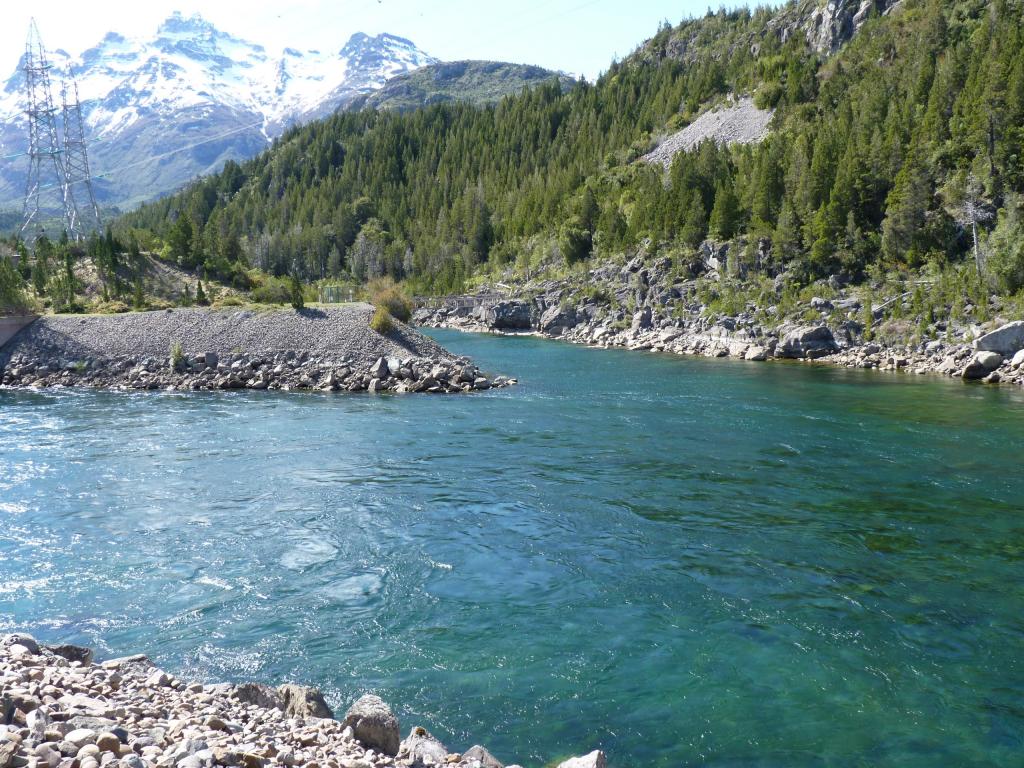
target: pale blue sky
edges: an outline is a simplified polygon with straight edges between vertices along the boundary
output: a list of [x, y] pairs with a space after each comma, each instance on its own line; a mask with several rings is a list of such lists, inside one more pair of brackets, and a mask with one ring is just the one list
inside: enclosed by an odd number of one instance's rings
[[[4, 2], [0, 15], [0, 73], [12, 70], [21, 54], [30, 15], [36, 15], [47, 48], [62, 48], [75, 55], [94, 44], [110, 29], [129, 36], [151, 36], [160, 21], [176, 9], [188, 15], [198, 12], [225, 31], [262, 44], [273, 52], [285, 47], [339, 49], [353, 32], [362, 31], [371, 34], [387, 32], [407, 37], [432, 56], [447, 60], [483, 58], [536, 64], [591, 77], [606, 69], [614, 56], [623, 57], [656, 31], [659, 23], [666, 18], [674, 24], [686, 17], [706, 13], [708, 0], [524, 0], [520, 2], [491, 2], [475, 0], [103, 0], [85, 3], [80, 0], [50, 0], [44, 4]], [[728, 7], [745, 4], [728, 1]]]

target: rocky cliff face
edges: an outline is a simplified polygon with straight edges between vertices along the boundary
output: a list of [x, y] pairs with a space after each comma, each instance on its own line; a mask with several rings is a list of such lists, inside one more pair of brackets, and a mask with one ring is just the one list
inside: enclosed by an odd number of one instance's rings
[[[796, 37], [803, 37], [812, 49], [825, 56], [834, 54], [859, 31], [872, 14], [888, 14], [901, 5], [902, 0], [793, 0], [771, 16], [766, 23], [766, 30], [775, 33], [784, 42]], [[689, 63], [693, 61], [710, 42], [698, 26], [685, 26], [680, 30], [656, 45], [649, 44], [636, 55], [642, 57], [666, 57]], [[736, 47], [748, 47], [755, 55], [759, 47], [757, 36], [752, 34], [748, 37], [741, 36], [731, 42], [730, 51]]]
[[[804, 34], [809, 45], [821, 54], [828, 55], [834, 53], [857, 33], [873, 12], [878, 13], [887, 13], [899, 4], [902, 0], [828, 0], [809, 10], [806, 17], [797, 26]], [[791, 26], [787, 32], [792, 33], [793, 29]]]

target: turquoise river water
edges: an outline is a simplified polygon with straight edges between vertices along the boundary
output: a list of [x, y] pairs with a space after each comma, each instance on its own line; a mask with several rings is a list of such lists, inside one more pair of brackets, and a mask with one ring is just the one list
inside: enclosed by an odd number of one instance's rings
[[1019, 391], [911, 377], [797, 365], [741, 363], [578, 348], [544, 340], [434, 333], [443, 343], [491, 370], [520, 376], [518, 388], [464, 397], [291, 394], [128, 394], [74, 391], [0, 392], [0, 631], [27, 630], [44, 639], [90, 644], [104, 657], [144, 651], [168, 671], [205, 680], [301, 681], [320, 686], [340, 711], [361, 691], [376, 691], [398, 711], [404, 729], [422, 724], [457, 750], [480, 741], [506, 761], [536, 766], [601, 747], [613, 766], [1024, 766], [1024, 397]]

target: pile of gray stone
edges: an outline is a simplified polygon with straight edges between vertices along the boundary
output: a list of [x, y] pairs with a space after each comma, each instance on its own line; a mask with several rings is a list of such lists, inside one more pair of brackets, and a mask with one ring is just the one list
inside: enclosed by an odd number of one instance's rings
[[[479, 744], [461, 753], [453, 752], [423, 728], [414, 727], [403, 741], [398, 718], [379, 697], [367, 693], [354, 702], [342, 719], [337, 719], [318, 689], [289, 684], [275, 688], [258, 684], [205, 684], [182, 680], [154, 666], [145, 656], [138, 655], [95, 663], [90, 649], [69, 645], [44, 646], [25, 633], [0, 637], [0, 768], [427, 768], [435, 765], [456, 768], [503, 768], [503, 764]], [[560, 768], [604, 768], [604, 754], [597, 752], [561, 763]]]
[[120, 356], [112, 358], [65, 359], [20, 352], [12, 354], [0, 374], [0, 384], [13, 387], [89, 387], [131, 390], [197, 391], [202, 390], [309, 390], [384, 393], [463, 393], [505, 387], [517, 382], [506, 376], [488, 377], [467, 358], [381, 357], [369, 362], [352, 357], [324, 358], [305, 351], [291, 350], [270, 355], [235, 353], [224, 356], [211, 352], [189, 355], [157, 357]]

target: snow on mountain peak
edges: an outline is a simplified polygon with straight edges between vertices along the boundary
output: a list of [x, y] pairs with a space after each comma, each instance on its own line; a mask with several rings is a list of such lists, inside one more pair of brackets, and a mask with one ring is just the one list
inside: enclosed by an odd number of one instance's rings
[[[181, 110], [205, 106], [243, 111], [263, 121], [269, 137], [293, 123], [337, 109], [353, 98], [381, 87], [389, 77], [436, 62], [407, 39], [385, 34], [374, 36], [356, 32], [337, 54], [287, 47], [277, 56], [269, 55], [264, 47], [222, 31], [197, 13], [187, 17], [176, 10], [160, 24], [152, 38], [130, 38], [112, 31], [75, 59], [62, 52], [50, 53], [55, 73], [69, 69], [78, 82], [85, 118], [92, 131], [107, 138], [125, 130], [144, 116], [158, 116], [169, 119]], [[17, 118], [23, 107], [21, 61], [0, 94], [0, 119]]]
[[[200, 15], [170, 14], [151, 36], [130, 37], [112, 31], [76, 58], [62, 51], [48, 52], [54, 99], [60, 104], [60, 80], [69, 69], [76, 81], [89, 137], [91, 167], [97, 175], [97, 194], [107, 201], [130, 204], [168, 191], [196, 176], [218, 170], [226, 159], [240, 160], [253, 156], [290, 125], [327, 115], [382, 87], [389, 78], [437, 61], [406, 39], [391, 35], [354, 34], [341, 50], [316, 50], [292, 47], [270, 54], [263, 46], [223, 32]], [[18, 156], [26, 147], [23, 51], [0, 91], [0, 154]], [[0, 166], [0, 199], [18, 195], [23, 188], [27, 162], [16, 161]]]

